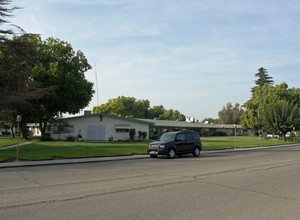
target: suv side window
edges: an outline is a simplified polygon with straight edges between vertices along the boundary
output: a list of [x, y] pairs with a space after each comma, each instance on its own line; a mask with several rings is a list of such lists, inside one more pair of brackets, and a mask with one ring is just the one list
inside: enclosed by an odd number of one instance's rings
[[184, 141], [185, 141], [185, 134], [183, 133], [181, 133], [177, 135], [177, 140]]

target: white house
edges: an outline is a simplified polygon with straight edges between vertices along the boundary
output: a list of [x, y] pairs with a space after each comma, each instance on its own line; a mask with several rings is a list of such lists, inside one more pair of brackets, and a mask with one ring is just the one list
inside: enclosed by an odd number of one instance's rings
[[107, 141], [111, 140], [115, 141], [122, 140], [129, 140], [129, 129], [135, 129], [136, 133], [135, 139], [139, 138], [138, 137], [139, 131], [148, 133], [146, 139], [149, 139], [149, 125], [154, 124], [151, 122], [144, 121], [140, 119], [135, 119], [131, 117], [123, 117], [100, 113], [101, 114], [91, 114], [79, 116], [65, 118], [61, 119], [66, 122], [70, 125], [69, 132], [67, 133], [55, 134], [51, 131], [51, 137], [57, 140], [60, 139], [65, 140], [69, 137], [76, 137], [80, 134], [84, 141]]
[[27, 123], [28, 133], [29, 136], [41, 136], [41, 134], [39, 124], [35, 123]]

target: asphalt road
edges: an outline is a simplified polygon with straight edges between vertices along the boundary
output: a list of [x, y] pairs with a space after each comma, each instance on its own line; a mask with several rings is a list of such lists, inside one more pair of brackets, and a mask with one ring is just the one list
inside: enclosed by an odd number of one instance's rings
[[77, 164], [32, 167], [10, 168], [0, 170], [0, 219], [124, 219], [265, 219], [300, 219], [300, 145], [296, 146], [251, 151], [235, 152], [203, 155], [198, 158], [187, 156], [171, 160], [163, 158]]

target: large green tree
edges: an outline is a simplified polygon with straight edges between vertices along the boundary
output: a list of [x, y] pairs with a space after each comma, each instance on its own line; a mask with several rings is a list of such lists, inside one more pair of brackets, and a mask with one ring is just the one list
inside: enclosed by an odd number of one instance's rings
[[[273, 85], [264, 84], [264, 85], [256, 88], [254, 93], [252, 99], [248, 100], [244, 105], [246, 109], [245, 114], [241, 118], [242, 125], [246, 128], [255, 130], [264, 127], [266, 128], [271, 126], [266, 125], [266, 114], [269, 114], [271, 110], [269, 109], [276, 109], [274, 104], [280, 102], [285, 101], [289, 103], [293, 106], [295, 105], [300, 107], [300, 92], [299, 88], [288, 88], [288, 85], [285, 83], [281, 83], [283, 84], [273, 86]], [[279, 132], [279, 130], [273, 128], [273, 132]], [[272, 114], [274, 118], [277, 114]], [[274, 120], [279, 122], [275, 117]], [[286, 117], [290, 117], [290, 115], [286, 115]], [[277, 126], [281, 126], [281, 125], [277, 123]], [[290, 111], [284, 111], [288, 113]]]
[[33, 101], [35, 121], [39, 122], [42, 134], [46, 131], [47, 121], [63, 113], [75, 114], [88, 105], [93, 95], [93, 84], [86, 79], [84, 73], [91, 68], [84, 54], [80, 51], [75, 52], [69, 43], [58, 39], [50, 38], [43, 41], [40, 37], [36, 37], [37, 47], [36, 47], [38, 56], [37, 58], [38, 62], [33, 68], [31, 77], [33, 81], [38, 83], [42, 86], [48, 88], [53, 87], [54, 89], [42, 97]]
[[11, 105], [20, 104], [20, 103], [25, 104], [30, 99], [42, 96], [45, 93], [30, 80], [30, 68], [27, 67], [35, 62], [35, 55], [34, 44], [29, 40], [32, 35], [26, 33], [19, 27], [10, 23], [8, 19], [13, 16], [13, 11], [20, 8], [11, 6], [11, 0], [0, 0], [0, 110], [7, 108]]

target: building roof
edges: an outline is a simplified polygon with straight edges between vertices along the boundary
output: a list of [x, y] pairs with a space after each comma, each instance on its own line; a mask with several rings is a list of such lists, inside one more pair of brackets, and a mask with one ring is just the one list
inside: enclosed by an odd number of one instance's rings
[[114, 118], [124, 120], [135, 122], [146, 124], [152, 125], [154, 123], [143, 119], [137, 119], [130, 117], [126, 117], [118, 116], [102, 113], [98, 113], [96, 114], [90, 114], [78, 116], [69, 117], [65, 118], [62, 118], [62, 120], [78, 119], [82, 118], [86, 118], [98, 116], [102, 116]]
[[[165, 120], [147, 119], [140, 119], [144, 121], [150, 122], [153, 123], [149, 126], [152, 127], [168, 127], [187, 128], [202, 128], [206, 129], [212, 128], [216, 129], [221, 128], [230, 129], [234, 129], [235, 125], [233, 124], [210, 124], [198, 123], [194, 123], [182, 121], [175, 121]], [[242, 129], [242, 127], [239, 123], [236, 127], [238, 129]]]

